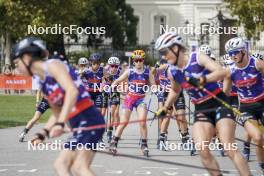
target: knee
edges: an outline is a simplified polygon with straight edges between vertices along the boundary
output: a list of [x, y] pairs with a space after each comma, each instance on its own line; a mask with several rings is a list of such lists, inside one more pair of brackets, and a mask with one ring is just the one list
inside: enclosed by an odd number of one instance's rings
[[258, 135], [253, 136], [253, 138], [252, 138], [254, 142], [258, 145], [261, 145], [262, 143], [262, 141], [263, 139], [261, 134], [256, 134]]
[[210, 160], [210, 159], [212, 156], [209, 150], [207, 149], [203, 150], [199, 150], [201, 151], [199, 153], [202, 160]]

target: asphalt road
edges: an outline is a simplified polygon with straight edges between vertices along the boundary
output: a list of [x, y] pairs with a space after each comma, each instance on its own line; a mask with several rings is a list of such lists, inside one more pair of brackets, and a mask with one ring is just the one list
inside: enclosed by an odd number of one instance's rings
[[[128, 126], [123, 135], [118, 147], [118, 153], [127, 155], [125, 156], [114, 156], [102, 153], [97, 153], [93, 162], [92, 168], [98, 176], [132, 176], [136, 175], [173, 176], [184, 176], [188, 175], [193, 176], [197, 176], [208, 175], [207, 171], [203, 168], [198, 155], [194, 156], [190, 156], [190, 151], [175, 150], [171, 151], [160, 151], [156, 149], [157, 133], [157, 121], [154, 121], [151, 127], [148, 126], [150, 157], [148, 158], [142, 156], [138, 143], [139, 143], [139, 129], [138, 124], [132, 124]], [[53, 151], [49, 150], [39, 151], [28, 150], [28, 142], [20, 143], [18, 141], [18, 136], [24, 127], [14, 127], [16, 128], [0, 129], [0, 175], [11, 176], [29, 176], [33, 175], [44, 176], [49, 176], [54, 175], [52, 164], [59, 151]], [[213, 151], [214, 154], [222, 170], [228, 171], [229, 173], [223, 175], [239, 175], [234, 166], [228, 157], [220, 157], [218, 151]], [[179, 136], [175, 121], [173, 120], [170, 125], [168, 138], [172, 148], [179, 142]], [[257, 165], [255, 152], [253, 148], [251, 151], [251, 159], [249, 163], [253, 175], [257, 175]], [[237, 127], [236, 137], [243, 139], [243, 128]], [[44, 125], [40, 124], [35, 126], [28, 136], [31, 135]], [[153, 100], [151, 104], [151, 109], [155, 111], [157, 104]], [[134, 112], [131, 120], [136, 119], [136, 115]], [[67, 138], [67, 134], [60, 138], [63, 140]], [[153, 114], [149, 113], [149, 118], [151, 118]], [[238, 146], [242, 149], [239, 141]]]

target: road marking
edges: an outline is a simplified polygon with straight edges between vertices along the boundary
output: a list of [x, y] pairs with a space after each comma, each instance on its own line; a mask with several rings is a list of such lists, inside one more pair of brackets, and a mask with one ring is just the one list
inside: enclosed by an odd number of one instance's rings
[[102, 165], [90, 165], [93, 167], [105, 167]]
[[6, 167], [19, 166], [26, 166], [26, 164], [24, 163], [21, 163], [17, 164], [0, 164], [0, 167]]
[[110, 174], [122, 174], [124, 172], [121, 170], [107, 170], [103, 173]]
[[18, 170], [18, 172], [27, 172], [32, 173], [37, 171], [37, 169], [32, 169], [30, 170]]
[[133, 174], [140, 175], [151, 175], [151, 172], [149, 171], [135, 171], [135, 173]]
[[178, 168], [174, 168], [160, 167], [142, 167], [140, 168], [151, 169], [158, 169], [171, 170], [178, 170]]
[[170, 172], [164, 171], [163, 173], [170, 176], [178, 175], [178, 172]]
[[8, 170], [9, 169], [0, 169], [0, 172], [4, 172]]

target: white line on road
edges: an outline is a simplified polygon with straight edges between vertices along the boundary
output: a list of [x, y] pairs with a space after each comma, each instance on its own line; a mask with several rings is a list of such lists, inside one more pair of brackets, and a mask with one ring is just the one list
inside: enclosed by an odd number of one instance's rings
[[160, 167], [142, 167], [140, 168], [153, 169], [158, 169], [171, 170], [178, 170], [178, 168], [174, 168]]
[[0, 172], [4, 172], [8, 170], [9, 169], [0, 169]]
[[90, 165], [93, 167], [105, 167], [102, 165]]
[[170, 176], [178, 175], [178, 172], [170, 172], [164, 171], [163, 173]]
[[24, 163], [21, 163], [17, 164], [0, 164], [0, 167], [6, 167], [19, 166], [26, 166], [26, 164]]
[[32, 173], [37, 171], [37, 169], [32, 169], [30, 170], [18, 170], [18, 172], [27, 172]]
[[108, 174], [122, 174], [124, 172], [121, 170], [107, 170], [103, 173]]
[[149, 171], [135, 171], [134, 174], [137, 175], [151, 175], [151, 172]]

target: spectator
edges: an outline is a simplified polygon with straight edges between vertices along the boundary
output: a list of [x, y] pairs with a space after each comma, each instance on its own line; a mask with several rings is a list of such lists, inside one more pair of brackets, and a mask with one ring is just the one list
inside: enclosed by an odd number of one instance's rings
[[[12, 76], [12, 69], [10, 64], [5, 64], [5, 66], [3, 68], [2, 73], [6, 76]], [[5, 92], [5, 94], [11, 94], [11, 90], [10, 89], [6, 89]]]
[[[16, 76], [20, 76], [21, 74], [17, 68], [16, 67], [13, 71], [13, 75]], [[16, 94], [20, 94], [24, 92], [24, 90], [15, 90], [14, 91]]]

